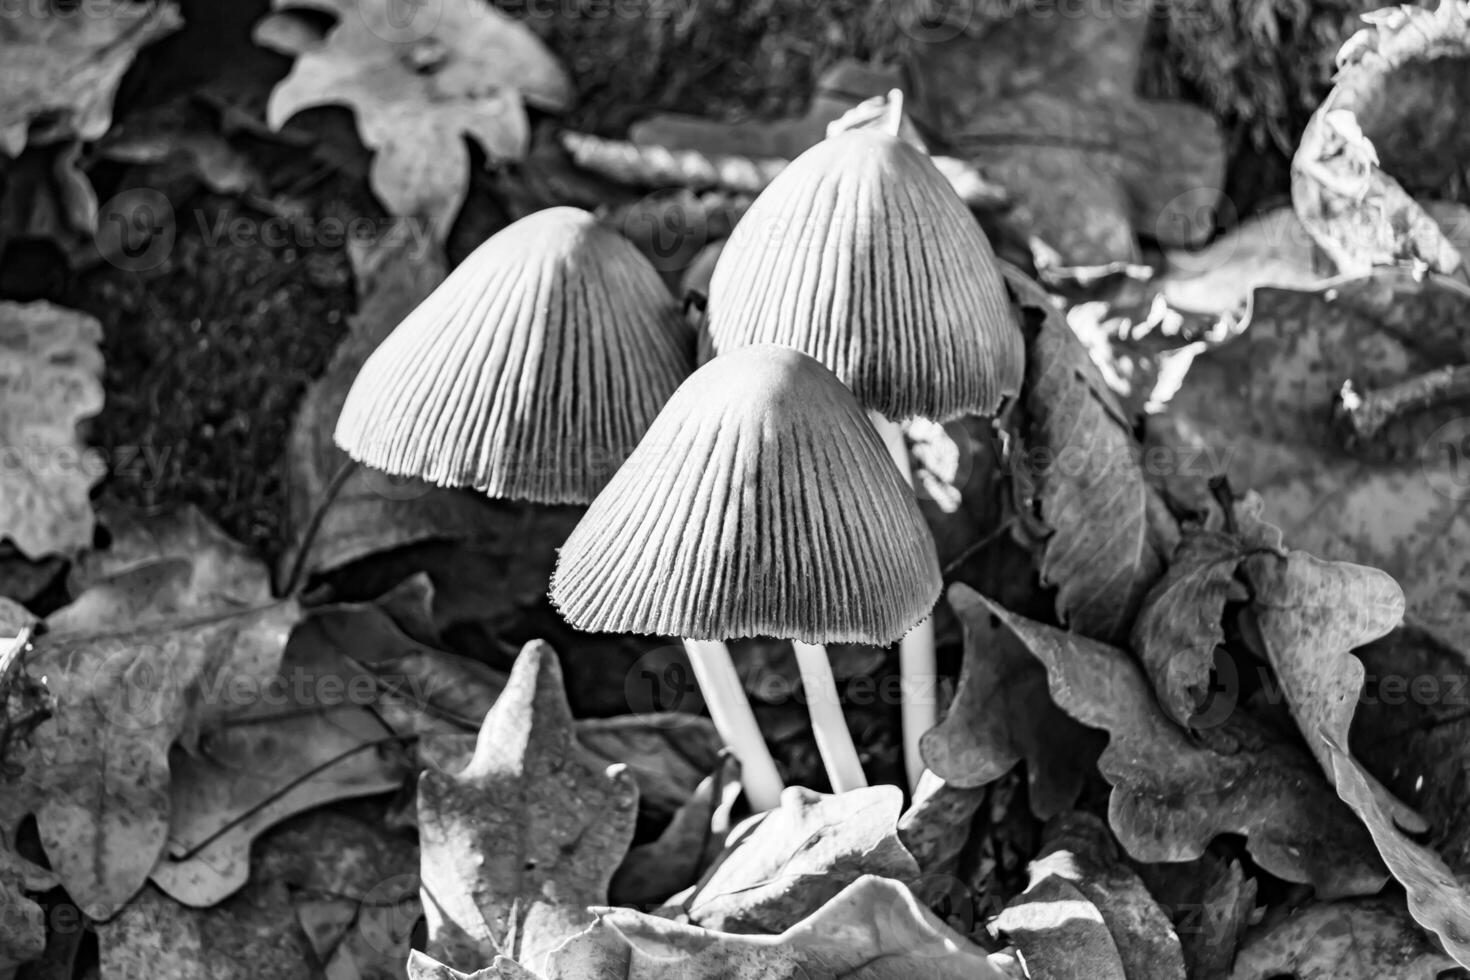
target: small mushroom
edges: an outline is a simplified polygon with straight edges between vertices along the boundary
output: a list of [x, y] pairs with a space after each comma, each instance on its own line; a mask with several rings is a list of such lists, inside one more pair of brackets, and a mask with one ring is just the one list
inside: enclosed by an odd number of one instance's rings
[[[816, 357], [836, 373], [874, 414], [872, 420], [909, 485], [914, 483], [902, 430], [890, 420], [921, 416], [942, 422], [964, 414], [994, 414], [1005, 399], [1019, 393], [1024, 367], [1024, 346], [992, 248], [974, 217], [927, 155], [896, 135], [902, 120], [901, 95], [895, 91], [881, 110], [893, 133], [869, 127], [835, 133], [794, 160], [755, 201], [734, 230], [715, 267], [709, 289], [705, 339], [716, 354], [754, 342], [786, 344]], [[930, 691], [936, 670], [932, 624], [926, 621], [904, 638], [900, 650], [904, 755], [911, 786], [923, 772], [919, 738], [937, 723], [937, 704], [915, 694]]]
[[694, 367], [692, 334], [655, 269], [631, 243], [578, 208], [559, 207], [532, 213], [489, 238], [396, 328], [363, 365], [339, 416], [334, 440], [356, 461], [397, 476], [418, 478], [442, 486], [471, 487], [493, 496], [551, 504], [589, 502], [621, 464], [669, 396]]
[[599, 495], [561, 549], [550, 596], [565, 618], [579, 629], [682, 636], [715, 723], [741, 761], [746, 790], [757, 810], [777, 806], [780, 783], [723, 641], [747, 636], [792, 639], [811, 710], [813, 731], [836, 792], [865, 784], [822, 643], [835, 642], [892, 643], [925, 617], [938, 597], [940, 578], [934, 542], [913, 497], [852, 393], [821, 363], [791, 348], [761, 344], [724, 354], [700, 368], [676, 391], [628, 460]]

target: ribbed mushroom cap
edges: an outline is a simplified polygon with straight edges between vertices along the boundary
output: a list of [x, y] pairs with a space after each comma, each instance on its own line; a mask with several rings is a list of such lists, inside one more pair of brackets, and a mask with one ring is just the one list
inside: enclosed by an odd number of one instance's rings
[[933, 539], [906, 485], [860, 405], [835, 376], [815, 360], [790, 348], [762, 344], [724, 354], [701, 367], [675, 393], [628, 460], [599, 495], [561, 549], [550, 596], [567, 621], [584, 630], [643, 633], [712, 640], [765, 636], [821, 643], [850, 641], [886, 644], [902, 636], [926, 615], [937, 599], [941, 582]]
[[654, 268], [631, 243], [578, 208], [558, 207], [531, 214], [489, 238], [396, 328], [364, 364], [344, 404], [335, 432], [335, 442], [357, 461], [392, 474], [419, 478], [439, 485], [473, 487], [494, 496], [546, 503], [584, 503], [592, 499], [630, 452], [666, 400], [693, 368], [693, 335]]
[[738, 222], [716, 265], [710, 285], [707, 326], [709, 342], [716, 353], [765, 341], [796, 347], [823, 362], [868, 406], [895, 420], [921, 415], [941, 422], [965, 413], [993, 414], [1003, 398], [1019, 392], [1024, 362], [1023, 345], [990, 244], [971, 214], [927, 156], [896, 137], [869, 128], [840, 133], [810, 148], [780, 173]]

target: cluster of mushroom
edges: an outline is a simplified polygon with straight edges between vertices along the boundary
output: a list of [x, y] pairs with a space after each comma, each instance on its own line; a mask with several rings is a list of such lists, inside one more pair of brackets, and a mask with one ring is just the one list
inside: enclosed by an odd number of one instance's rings
[[[835, 792], [866, 785], [822, 643], [902, 641], [902, 671], [932, 677], [935, 667], [927, 619], [942, 586], [934, 543], [915, 502], [901, 433], [890, 419], [991, 414], [1020, 388], [1024, 351], [989, 244], [972, 216], [926, 155], [885, 131], [856, 130], [832, 136], [795, 160], [755, 202], [733, 233], [713, 274], [701, 350], [708, 362], [694, 371], [696, 340], [653, 268], [629, 243], [576, 208], [554, 208], [522, 219], [481, 245], [366, 362], [339, 419], [336, 441], [354, 460], [399, 475], [544, 503], [591, 502], [559, 556], [549, 594], [562, 615], [579, 629], [681, 636], [715, 725], [740, 761], [746, 795], [755, 810], [777, 806], [782, 783], [724, 642], [753, 635], [791, 640], [807, 696], [813, 732]], [[933, 704], [905, 705], [904, 738], [911, 779], [919, 775], [917, 740], [935, 721]]]

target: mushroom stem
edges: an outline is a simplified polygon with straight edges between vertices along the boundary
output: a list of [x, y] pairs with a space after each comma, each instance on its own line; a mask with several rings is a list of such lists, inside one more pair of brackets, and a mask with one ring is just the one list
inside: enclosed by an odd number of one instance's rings
[[779, 807], [783, 783], [773, 758], [764, 740], [727, 647], [723, 642], [685, 639], [684, 643], [693, 670], [716, 730], [740, 762], [742, 787], [753, 811], [761, 812]]
[[[905, 767], [911, 789], [916, 788], [925, 769], [920, 749], [922, 735], [938, 723], [936, 698], [937, 668], [932, 617], [926, 617], [900, 640], [901, 714], [901, 733]], [[902, 476], [912, 490], [914, 483], [909, 454], [900, 425], [875, 412], [869, 412], [871, 419]]]
[[834, 792], [841, 793], [868, 786], [853, 740], [845, 720], [828, 656], [823, 646], [793, 641], [793, 646], [803, 683], [813, 734]]

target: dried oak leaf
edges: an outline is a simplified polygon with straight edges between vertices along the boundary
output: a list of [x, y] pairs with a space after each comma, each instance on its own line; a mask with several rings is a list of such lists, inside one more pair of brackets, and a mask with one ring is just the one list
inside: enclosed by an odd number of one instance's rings
[[[1196, 357], [1165, 413], [1150, 419], [1149, 442], [1185, 459], [1208, 450], [1234, 487], [1251, 487], [1264, 500], [1263, 517], [1281, 528], [1291, 544], [1325, 560], [1360, 562], [1385, 570], [1404, 587], [1410, 617], [1453, 646], [1470, 630], [1470, 604], [1461, 590], [1443, 586], [1470, 577], [1470, 521], [1465, 512], [1461, 440], [1470, 433], [1459, 405], [1406, 420], [1390, 442], [1395, 455], [1366, 457], [1342, 449], [1331, 427], [1332, 408], [1346, 378], [1365, 389], [1381, 387], [1465, 358], [1462, 325], [1470, 314], [1470, 291], [1433, 275], [1421, 284], [1400, 270], [1381, 269], [1364, 279], [1333, 280], [1311, 291], [1268, 287], [1254, 290], [1247, 330]], [[1194, 505], [1210, 499], [1204, 473], [1175, 471], [1168, 482], [1170, 495]]]
[[1029, 8], [1001, 20], [978, 18], [971, 31], [950, 33], [948, 41], [917, 46], [908, 61], [916, 118], [1016, 197], [1015, 221], [1061, 254], [1065, 265], [1092, 266], [1138, 258], [1137, 234], [1156, 237], [1165, 245], [1200, 245], [1213, 229], [1213, 206], [1223, 185], [1224, 143], [1218, 127], [1205, 111], [1178, 102], [1144, 101], [1136, 92], [1141, 54], [1150, 19], [1146, 11], [1041, 12]]
[[627, 909], [599, 908], [592, 926], [549, 955], [544, 980], [622, 980], [811, 980], [816, 977], [849, 980], [910, 980], [917, 975], [936, 980], [1010, 980], [979, 948], [947, 926], [919, 903], [904, 885], [871, 874], [857, 879], [812, 914], [778, 935], [739, 935], [708, 930]]
[[921, 746], [926, 765], [946, 782], [962, 789], [990, 785], [1022, 760], [1026, 760], [1031, 810], [1039, 819], [1048, 819], [1073, 807], [1100, 748], [1094, 732], [1077, 723], [1053, 704], [1048, 692], [1046, 672], [1013, 631], [994, 623], [990, 612], [972, 590], [952, 590], [949, 601], [964, 633], [964, 658], [956, 694], [940, 724], [923, 735]]
[[385, 750], [395, 735], [383, 725], [400, 701], [414, 692], [385, 689], [371, 668], [413, 647], [379, 605], [341, 605], [313, 608], [293, 631], [278, 668], [264, 684], [240, 688], [232, 699], [230, 725], [205, 734], [198, 753], [175, 752], [172, 758], [171, 816], [167, 855], [151, 872], [151, 881], [177, 901], [196, 907], [211, 907], [245, 886], [249, 878], [252, 843], [268, 829], [297, 814], [331, 802], [394, 791], [412, 774], [409, 757]]
[[939, 883], [933, 879], [949, 876], [957, 866], [962, 850], [969, 839], [974, 819], [986, 797], [986, 791], [984, 787], [962, 788], [948, 783], [930, 769], [920, 777], [909, 807], [900, 818], [898, 825], [899, 840], [917, 862], [921, 872], [929, 881], [922, 881], [918, 887], [922, 891], [924, 885]]
[[1435, 979], [1455, 967], [1454, 961], [1440, 950], [1409, 920], [1400, 904], [1392, 900], [1372, 899], [1357, 901], [1313, 904], [1247, 937], [1236, 958], [1231, 980], [1269, 980], [1286, 975], [1301, 980], [1379, 980], [1390, 977]]
[[[267, 121], [277, 129], [303, 108], [339, 103], [353, 108], [364, 145], [374, 153], [370, 174], [371, 187], [392, 215], [428, 220], [436, 241], [444, 241], [468, 190], [470, 157], [462, 137], [471, 136], [492, 163], [523, 159], [529, 147], [530, 133], [524, 103], [546, 111], [563, 111], [573, 100], [572, 84], [558, 61], [529, 28], [482, 0], [449, 0], [418, 6], [405, 18], [393, 0], [274, 0], [274, 10], [256, 39], [297, 57], [291, 73], [273, 90], [267, 109]], [[323, 12], [337, 18], [335, 25], [315, 44], [309, 34], [309, 19], [291, 10]], [[296, 20], [291, 33], [281, 19]]]
[[606, 901], [607, 887], [632, 838], [637, 806], [637, 787], [622, 766], [611, 766], [577, 744], [556, 654], [539, 640], [523, 647], [503, 693], [486, 716], [469, 764], [458, 772], [425, 771], [418, 787], [418, 817], [430, 954], [453, 967], [473, 969], [500, 953], [538, 972], [544, 955], [592, 921], [586, 907]]
[[1324, 729], [1319, 733], [1330, 754], [1331, 771], [1341, 797], [1366, 825], [1380, 854], [1394, 876], [1406, 889], [1409, 912], [1415, 921], [1438, 936], [1445, 949], [1461, 966], [1470, 967], [1470, 887], [1459, 881], [1440, 855], [1431, 849], [1415, 842], [1399, 829], [1393, 808], [1384, 802], [1384, 794], [1374, 778]]
[[140, 48], [182, 27], [183, 21], [177, 6], [167, 3], [131, 4], [111, 4], [101, 17], [88, 10], [64, 9], [45, 4], [27, 4], [12, 9], [0, 22], [0, 141], [0, 153], [16, 158], [29, 142], [40, 144], [76, 139], [91, 141], [102, 137], [111, 123], [112, 100], [119, 82]]
[[1111, 738], [1099, 761], [1100, 772], [1114, 787], [1109, 804], [1109, 822], [1128, 854], [1139, 861], [1186, 861], [1199, 857], [1212, 839], [1223, 832], [1244, 835], [1247, 849], [1260, 866], [1285, 880], [1311, 883], [1325, 896], [1370, 894], [1382, 887], [1386, 877], [1361, 824], [1332, 791], [1314, 760], [1302, 749], [1273, 737], [1264, 727], [1238, 710], [1220, 729], [1236, 744], [1233, 752], [1220, 748], [1225, 738], [1203, 745], [1169, 720], [1158, 707], [1147, 678], [1126, 652], [1076, 634], [1024, 619], [960, 585], [954, 585], [950, 597], [982, 602], [1014, 632], [1046, 667], [1053, 701], [1080, 722], [1106, 730]]
[[1164, 559], [1178, 532], [1143, 475], [1142, 454], [1129, 421], [1081, 342], [1038, 285], [1009, 267], [1006, 279], [1021, 309], [1027, 343], [1025, 405], [1027, 416], [1020, 463], [1032, 488], [1040, 518], [1051, 529], [1043, 547], [1041, 571], [1042, 583], [1057, 586], [1057, 610], [1060, 620], [1079, 633], [1108, 642], [1123, 642], [1146, 592], [1163, 573]]
[[918, 864], [898, 840], [897, 825], [902, 807], [902, 792], [895, 786], [874, 786], [828, 796], [798, 786], [784, 789], [779, 808], [767, 812], [723, 854], [679, 906], [691, 923], [724, 933], [777, 933], [794, 926], [859, 877], [869, 874], [909, 881], [919, 875]]
[[1256, 916], [1257, 881], [1244, 874], [1240, 862], [1208, 852], [1197, 861], [1174, 864], [1140, 864], [1136, 869], [1153, 895], [1169, 913], [1181, 942], [1188, 976], [1192, 980], [1227, 980], [1241, 938]]
[[38, 727], [14, 761], [24, 768], [20, 789], [24, 809], [35, 813], [45, 852], [71, 896], [94, 918], [110, 918], [141, 888], [166, 846], [170, 814], [169, 748], [177, 741], [196, 741], [200, 724], [221, 713], [238, 685], [263, 686], [274, 671], [299, 610], [289, 600], [243, 611], [92, 633], [70, 632], [41, 638], [29, 663], [57, 699], [54, 716]]
[[34, 559], [53, 553], [74, 554], [92, 545], [94, 518], [89, 498], [91, 486], [103, 476], [102, 467], [86, 453], [76, 430], [79, 422], [100, 412], [103, 401], [100, 322], [85, 314], [40, 301], [26, 304], [0, 302], [0, 442], [13, 457], [0, 476], [0, 537], [9, 537], [23, 553]]
[[1470, 156], [1470, 140], [1462, 120], [1463, 106], [1470, 101], [1470, 7], [1461, 0], [1442, 0], [1435, 10], [1405, 4], [1364, 15], [1370, 25], [1347, 40], [1339, 54], [1337, 83], [1307, 124], [1292, 163], [1292, 197], [1297, 214], [1342, 274], [1366, 275], [1374, 266], [1398, 264], [1451, 275], [1463, 264], [1454, 240], [1415, 197], [1444, 195], [1470, 178], [1465, 162]]
[[1039, 980], [1105, 980], [1185, 980], [1185, 964], [1180, 941], [1167, 916], [1134, 872], [1121, 863], [1114, 840], [1099, 817], [1076, 811], [1057, 819], [1047, 828], [1046, 842], [1030, 867], [1028, 888], [1008, 905], [992, 925], [1018, 945], [1030, 976]]
[[1148, 595], [1133, 627], [1132, 646], [1150, 677], [1162, 708], [1177, 723], [1188, 727], [1197, 714], [1211, 699], [1211, 676], [1217, 648], [1225, 643], [1224, 624], [1226, 602], [1245, 599], [1244, 586], [1236, 577], [1246, 557], [1263, 549], [1282, 554], [1278, 532], [1259, 534], [1253, 538], [1237, 533], [1200, 527], [1187, 530], [1163, 577]]

